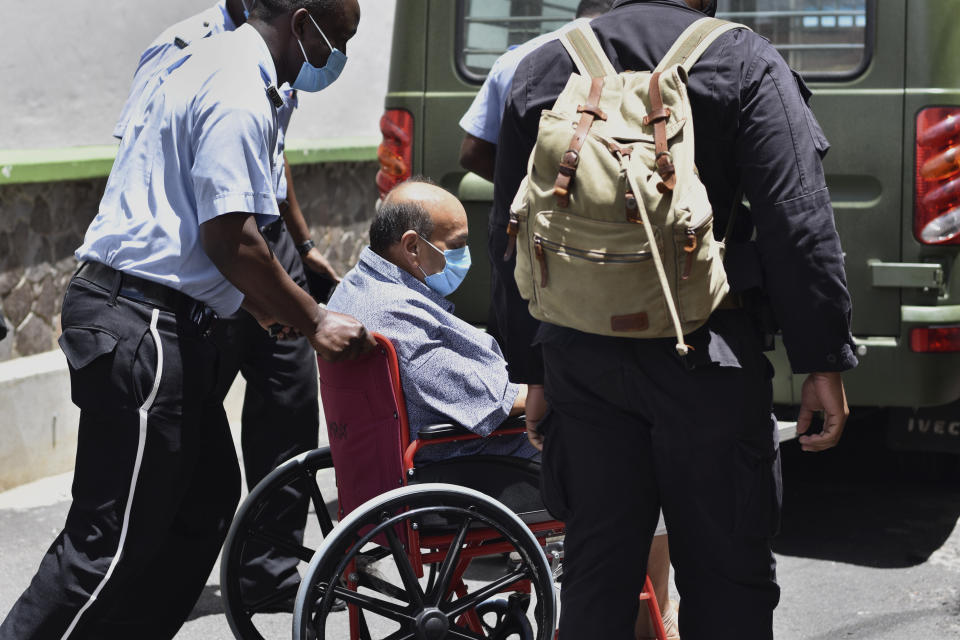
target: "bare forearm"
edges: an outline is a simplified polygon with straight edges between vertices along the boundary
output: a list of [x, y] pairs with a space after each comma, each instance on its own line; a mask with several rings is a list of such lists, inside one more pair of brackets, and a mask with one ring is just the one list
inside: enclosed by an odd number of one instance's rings
[[461, 145], [460, 158], [460, 164], [464, 168], [491, 182], [493, 181], [496, 152], [496, 145], [471, 135], [467, 133]]
[[268, 317], [274, 322], [293, 327], [305, 335], [313, 335], [322, 319], [322, 311], [309, 295], [292, 280], [275, 258], [259, 232], [253, 215], [242, 213], [221, 216], [201, 225], [201, 237], [205, 251], [223, 275], [246, 296], [244, 306], [258, 318]]
[[510, 412], [510, 416], [516, 416], [524, 414], [526, 407], [527, 394], [528, 390], [528, 386], [524, 384], [519, 386], [519, 390], [513, 404]]

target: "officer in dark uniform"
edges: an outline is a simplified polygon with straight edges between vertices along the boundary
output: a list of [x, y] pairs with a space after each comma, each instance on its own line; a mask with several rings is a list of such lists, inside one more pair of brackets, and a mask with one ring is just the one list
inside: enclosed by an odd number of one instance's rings
[[[597, 336], [545, 324], [538, 329], [525, 320], [512, 328], [509, 339], [542, 348], [546, 397], [551, 410], [539, 427], [544, 440], [543, 485], [545, 503], [567, 523], [560, 634], [565, 640], [632, 639], [647, 550], [661, 505], [669, 528], [671, 554], [681, 597], [680, 632], [684, 640], [772, 638], [772, 612], [780, 598], [770, 541], [778, 526], [780, 499], [779, 451], [772, 409], [771, 366], [762, 352], [765, 345], [751, 308], [740, 308], [740, 300], [766, 297], [780, 326], [793, 372], [807, 373], [798, 428], [804, 450], [822, 450], [837, 443], [848, 413], [839, 372], [856, 366], [850, 327], [851, 301], [846, 287], [843, 258], [820, 160], [829, 146], [805, 101], [808, 92], [767, 39], [738, 28], [721, 36], [692, 68], [687, 84], [694, 117], [697, 166], [722, 231], [740, 188], [752, 206], [737, 213], [737, 227], [726, 265], [734, 296], [727, 309], [715, 312], [705, 327], [684, 338], [695, 349], [686, 357], [677, 356], [673, 340], [640, 340]], [[534, 51], [519, 65], [506, 106], [496, 156], [493, 241], [506, 245], [507, 216], [536, 137], [541, 110], [551, 108], [575, 67], [559, 41]], [[616, 70], [652, 70], [685, 28], [716, 6], [705, 0], [618, 0], [612, 11], [590, 23]], [[813, 412], [825, 410], [825, 426], [821, 434], [806, 434]], [[516, 315], [525, 303], [516, 296], [505, 301]], [[512, 264], [498, 264], [499, 278], [511, 277]]]
[[318, 354], [329, 359], [352, 357], [376, 345], [360, 323], [348, 316], [325, 311], [287, 275], [258, 231], [279, 216], [276, 188], [283, 165], [277, 153], [277, 87], [288, 81], [296, 89], [316, 91], [327, 85], [345, 63], [346, 42], [356, 33], [360, 12], [356, 0], [261, 0], [244, 27], [194, 44], [151, 79], [125, 129], [99, 210], [76, 254], [83, 263], [68, 287], [63, 306], [61, 346], [69, 362], [73, 400], [81, 410], [72, 504], [64, 528], [45, 555], [34, 578], [0, 626], [1, 640], [172, 638], [188, 616], [215, 561], [239, 499], [239, 470], [218, 388], [220, 354], [209, 337], [213, 314], [230, 315], [242, 305], [265, 327], [279, 324], [306, 337]]

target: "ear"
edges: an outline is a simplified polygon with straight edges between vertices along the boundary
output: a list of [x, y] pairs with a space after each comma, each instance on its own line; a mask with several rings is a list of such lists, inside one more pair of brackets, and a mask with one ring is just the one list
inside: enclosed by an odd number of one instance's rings
[[305, 8], [301, 8], [296, 10], [291, 14], [290, 23], [291, 32], [297, 40], [302, 41], [306, 27], [306, 23], [309, 19], [309, 11]]
[[400, 246], [404, 256], [410, 261], [411, 265], [419, 265], [419, 237], [416, 232], [412, 230], [407, 230], [401, 237], [400, 242]]

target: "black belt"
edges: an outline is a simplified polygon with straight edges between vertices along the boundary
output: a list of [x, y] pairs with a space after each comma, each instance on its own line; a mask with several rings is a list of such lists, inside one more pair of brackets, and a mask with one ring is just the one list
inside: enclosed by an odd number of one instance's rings
[[171, 312], [191, 311], [202, 304], [181, 292], [161, 284], [119, 271], [100, 262], [84, 262], [76, 273], [76, 277], [96, 285], [118, 296], [153, 306]]

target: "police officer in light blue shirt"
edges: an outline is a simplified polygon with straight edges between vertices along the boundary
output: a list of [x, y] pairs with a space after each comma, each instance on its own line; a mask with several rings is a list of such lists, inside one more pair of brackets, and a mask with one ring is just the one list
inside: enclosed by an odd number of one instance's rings
[[[273, 341], [250, 314], [242, 310], [217, 322], [213, 337], [222, 354], [219, 395], [225, 397], [239, 372], [246, 381], [243, 410], [241, 443], [246, 483], [250, 490], [274, 468], [295, 455], [318, 447], [319, 405], [315, 352], [306, 339]], [[309, 292], [307, 270], [312, 271], [310, 283], [339, 281], [339, 276], [311, 241], [309, 228], [297, 203], [289, 168], [283, 155], [287, 130], [298, 101], [297, 92], [286, 83], [279, 87], [277, 145], [283, 171], [279, 171], [276, 191], [281, 217], [262, 227], [261, 232], [279, 262], [295, 282]], [[153, 78], [191, 50], [190, 45], [232, 30], [245, 23], [257, 0], [220, 0], [215, 5], [164, 30], [141, 55], [128, 98], [113, 135], [121, 139]], [[245, 567], [245, 596], [255, 602], [280, 589], [293, 588], [299, 581], [296, 558], [264, 553], [248, 559], [252, 566]], [[286, 508], [276, 515], [276, 532], [290, 536], [290, 544], [301, 545], [309, 500], [305, 494], [295, 508]], [[314, 288], [314, 296], [325, 301], [323, 293]]]
[[0, 626], [0, 640], [45, 640], [53, 638], [172, 638], [190, 612], [215, 561], [239, 497], [239, 471], [224, 411], [217, 395], [220, 353], [209, 337], [210, 311], [230, 315], [242, 305], [264, 326], [278, 324], [307, 337], [318, 354], [329, 359], [355, 357], [375, 344], [357, 320], [322, 309], [284, 272], [258, 231], [279, 215], [275, 188], [282, 164], [277, 151], [278, 121], [276, 87], [288, 81], [299, 90], [316, 91], [328, 86], [344, 67], [346, 43], [360, 22], [357, 0], [261, 0], [245, 25], [230, 33], [196, 42], [150, 79], [128, 121], [99, 211], [76, 255], [84, 262], [69, 285], [63, 304], [61, 346], [69, 363], [73, 400], [81, 409], [72, 505], [63, 529], [42, 560], [36, 575]]

